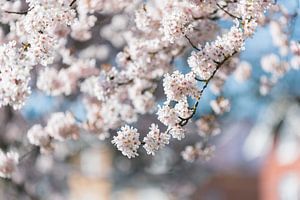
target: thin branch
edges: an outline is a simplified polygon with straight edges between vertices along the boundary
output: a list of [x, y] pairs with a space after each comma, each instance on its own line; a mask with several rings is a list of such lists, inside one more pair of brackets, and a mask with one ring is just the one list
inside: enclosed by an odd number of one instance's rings
[[73, 0], [69, 5], [71, 8], [73, 5], [77, 0]]
[[300, 6], [300, 4], [299, 0], [296, 0], [296, 7], [297, 7], [295, 12], [287, 17], [291, 18], [290, 19], [290, 24], [289, 37], [292, 38], [293, 38], [295, 29], [295, 26], [299, 15], [298, 10]]
[[193, 17], [194, 20], [198, 20], [205, 19], [216, 20], [220, 18], [217, 16], [212, 16], [215, 15], [217, 13], [218, 9], [215, 9], [215, 10], [207, 15], [198, 17]]
[[13, 14], [26, 15], [27, 14], [29, 10], [25, 11], [7, 11], [5, 10], [4, 12], [9, 14]]
[[185, 36], [185, 37], [193, 48], [199, 51], [201, 51], [197, 46], [193, 44], [189, 37], [186, 35]]
[[37, 147], [32, 147], [31, 149], [20, 157], [19, 160], [21, 162], [32, 153], [37, 150]]
[[196, 80], [200, 82], [207, 82], [207, 80], [198, 78], [199, 77], [195, 77]]
[[232, 14], [225, 9], [223, 8], [225, 7], [220, 6], [218, 3], [216, 4], [218, 8], [219, 8], [224, 12], [233, 18], [240, 20], [242, 20], [242, 18], [240, 17], [238, 17]]
[[120, 82], [116, 84], [119, 86], [127, 85], [133, 83], [133, 79], [131, 79], [126, 82]]

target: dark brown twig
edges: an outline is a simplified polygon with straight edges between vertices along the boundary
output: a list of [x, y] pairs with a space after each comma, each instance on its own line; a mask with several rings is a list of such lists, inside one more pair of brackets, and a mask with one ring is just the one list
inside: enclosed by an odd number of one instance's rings
[[238, 17], [232, 14], [225, 9], [223, 8], [225, 7], [220, 6], [218, 3], [216, 4], [218, 8], [219, 8], [228, 15], [233, 18], [240, 20], [242, 20], [242, 18], [240, 17]]
[[29, 10], [25, 11], [3, 11], [6, 13], [13, 14], [26, 15], [27, 14]]
[[185, 37], [193, 48], [199, 51], [201, 51], [197, 46], [193, 44], [189, 37], [186, 35], [185, 36]]
[[69, 5], [71, 8], [73, 5], [76, 1], [77, 0], [73, 0]]
[[38, 147], [33, 147], [28, 151], [24, 153], [26, 154], [21, 155], [19, 159], [19, 162], [21, 162], [32, 153], [38, 149]]

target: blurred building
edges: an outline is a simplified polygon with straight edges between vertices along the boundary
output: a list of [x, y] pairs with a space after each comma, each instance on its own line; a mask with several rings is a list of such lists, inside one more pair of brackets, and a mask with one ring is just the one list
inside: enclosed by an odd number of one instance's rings
[[[215, 171], [209, 179], [202, 184], [193, 196], [194, 200], [254, 200], [258, 199], [263, 200], [300, 200], [300, 194], [300, 106], [298, 100], [282, 99], [271, 104], [263, 113], [259, 118], [263, 118], [264, 120], [258, 119], [256, 124], [246, 133], [248, 129], [246, 124], [239, 122], [233, 128], [227, 127], [230, 132], [236, 132], [241, 134], [234, 135], [224, 144], [225, 138], [221, 139], [220, 152], [216, 152], [216, 158], [213, 159], [211, 164]], [[245, 158], [240, 158], [242, 154]], [[238, 145], [242, 143], [246, 145]], [[251, 162], [251, 166], [247, 165]]]

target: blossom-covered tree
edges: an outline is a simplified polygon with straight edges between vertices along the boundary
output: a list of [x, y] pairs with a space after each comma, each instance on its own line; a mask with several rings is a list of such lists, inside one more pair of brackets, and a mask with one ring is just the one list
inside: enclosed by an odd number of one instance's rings
[[[24, 106], [32, 90], [39, 90], [50, 96], [68, 99], [77, 98], [85, 108], [85, 119], [80, 119], [68, 109], [57, 110], [27, 130], [27, 140], [23, 142], [34, 149], [38, 147], [41, 154], [50, 154], [56, 151], [55, 144], [81, 139], [81, 134], [91, 134], [102, 140], [110, 140], [123, 155], [132, 158], [138, 157], [142, 147], [147, 155], [153, 156], [173, 139], [181, 140], [189, 135], [186, 125], [192, 123], [196, 125], [199, 138], [193, 146], [186, 146], [181, 153], [183, 159], [190, 162], [200, 159], [207, 160], [213, 155], [215, 147], [208, 139], [222, 132], [218, 123], [218, 116], [230, 111], [231, 105], [230, 98], [223, 96], [222, 88], [231, 74], [240, 83], [251, 77], [252, 67], [249, 63], [240, 59], [240, 52], [246, 51], [245, 42], [255, 34], [257, 28], [269, 25], [274, 44], [279, 50], [278, 54], [262, 55], [261, 66], [266, 75], [259, 77], [259, 90], [262, 95], [267, 95], [275, 84], [288, 72], [300, 69], [300, 43], [291, 39], [293, 22], [299, 13], [289, 13], [283, 6], [272, 0], [149, 0], [145, 1], [135, 0], [18, 0], [11, 1], [0, 0], [0, 107], [13, 107], [16, 113]], [[20, 149], [19, 154], [12, 152], [0, 152], [0, 177], [9, 178], [17, 169], [18, 164], [30, 153], [35, 151], [24, 152]], [[201, 105], [200, 100], [207, 89], [217, 96], [210, 103], [212, 113], [198, 118], [196, 114]], [[142, 133], [132, 126], [148, 114], [155, 115], [158, 121], [142, 126], [150, 126], [148, 133]], [[175, 68], [175, 60], [186, 57], [189, 70]], [[93, 44], [96, 36], [110, 43], [101, 46]], [[156, 92], [162, 87], [165, 95], [162, 103]], [[231, 26], [224, 28], [223, 21]]]

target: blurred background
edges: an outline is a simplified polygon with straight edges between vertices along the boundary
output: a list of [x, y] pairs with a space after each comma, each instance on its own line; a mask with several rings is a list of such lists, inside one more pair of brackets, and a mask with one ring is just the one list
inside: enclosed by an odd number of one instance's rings
[[[263, 72], [260, 65], [261, 55], [279, 52], [273, 44], [268, 25], [259, 29], [254, 37], [246, 41], [246, 49], [241, 55], [241, 60], [249, 62], [252, 66], [252, 77], [241, 85], [231, 76], [226, 83], [223, 95], [231, 100], [231, 111], [220, 119], [222, 132], [212, 143], [216, 145], [216, 151], [212, 159], [206, 162], [201, 161], [193, 163], [188, 163], [182, 160], [180, 153], [186, 145], [193, 144], [197, 135], [191, 127], [190, 135], [180, 142], [174, 141], [155, 156], [146, 156], [144, 152], [140, 152], [141, 156], [130, 160], [122, 155], [110, 144], [110, 140], [100, 141], [89, 135], [83, 135], [81, 141], [71, 141], [58, 145], [54, 155], [39, 155], [34, 151], [22, 162], [17, 181], [21, 182], [26, 177], [26, 184], [19, 188], [18, 192], [31, 191], [47, 200], [104, 200], [108, 199], [137, 200], [250, 200], [300, 200], [300, 72], [292, 69], [280, 80], [267, 96], [260, 96], [259, 91], [259, 79]], [[49, 97], [35, 89], [20, 114], [8, 108], [2, 108], [0, 115], [0, 147], [7, 148], [6, 144], [12, 143], [17, 149], [26, 137], [26, 132], [32, 124], [42, 122], [49, 113], [60, 110], [71, 110], [79, 120], [85, 117], [85, 112], [80, 97], [69, 97], [65, 99], [58, 97]], [[104, 38], [105, 33], [99, 33], [100, 28], [119, 20], [123, 21], [121, 16], [99, 16], [101, 23], [95, 27], [93, 41], [95, 48], [99, 48], [98, 64], [114, 63], [114, 57], [123, 44], [122, 38], [116, 38], [114, 44]], [[29, 195], [17, 196], [8, 181], [0, 180], [0, 200], [21, 199], [30, 199]], [[209, 101], [215, 97], [208, 89], [200, 103], [201, 105], [196, 117], [203, 115], [210, 112]], [[139, 129], [141, 133], [146, 133], [149, 125], [156, 117], [148, 115], [144, 117], [134, 125]], [[175, 65], [182, 70], [189, 69], [186, 61], [187, 55], [175, 60]], [[300, 20], [298, 16], [295, 21], [293, 39], [300, 40]], [[285, 5], [292, 13], [297, 9], [295, 1], [278, 1]], [[82, 57], [89, 43], [73, 41], [72, 45], [83, 50]], [[158, 89], [157, 96], [163, 98], [162, 90]], [[118, 25], [126, 22], [117, 21]]]

